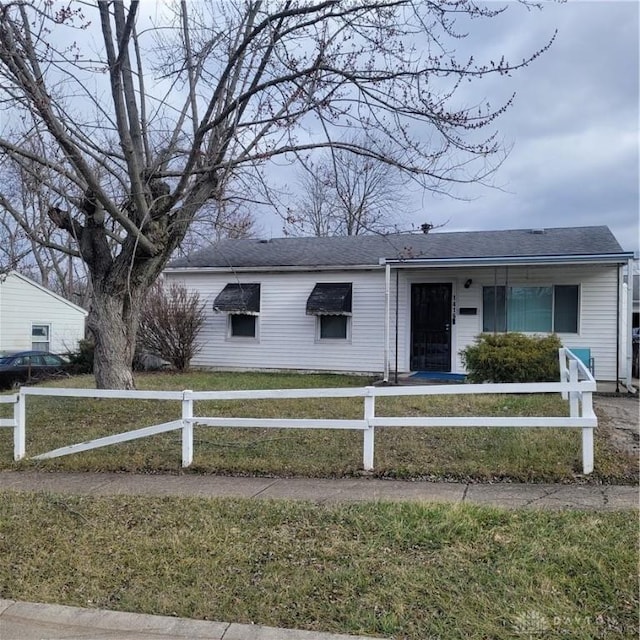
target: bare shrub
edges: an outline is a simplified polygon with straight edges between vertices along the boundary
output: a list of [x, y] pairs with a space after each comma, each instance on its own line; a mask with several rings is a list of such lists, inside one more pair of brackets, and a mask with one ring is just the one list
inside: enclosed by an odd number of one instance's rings
[[182, 285], [174, 283], [166, 287], [159, 281], [151, 289], [146, 297], [141, 316], [138, 340], [142, 349], [167, 361], [178, 371], [186, 371], [192, 359], [201, 349], [197, 342], [197, 338], [205, 320], [204, 305], [197, 292], [190, 292]]

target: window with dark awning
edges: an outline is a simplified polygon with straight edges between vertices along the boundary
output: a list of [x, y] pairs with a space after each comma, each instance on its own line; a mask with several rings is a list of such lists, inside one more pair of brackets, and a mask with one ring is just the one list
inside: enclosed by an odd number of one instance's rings
[[214, 311], [236, 314], [257, 315], [260, 310], [260, 284], [247, 284], [229, 283], [225, 287], [218, 295], [215, 299], [213, 306]]
[[317, 283], [307, 300], [306, 313], [310, 315], [347, 315], [351, 314], [352, 308], [352, 283]]

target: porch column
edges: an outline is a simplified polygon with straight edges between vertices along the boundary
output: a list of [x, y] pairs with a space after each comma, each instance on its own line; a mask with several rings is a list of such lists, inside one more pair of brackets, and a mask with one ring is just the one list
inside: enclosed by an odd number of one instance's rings
[[390, 284], [391, 280], [390, 275], [390, 264], [385, 261], [385, 290], [384, 313], [384, 363], [383, 380], [386, 384], [389, 380], [390, 341]]
[[624, 337], [625, 351], [625, 384], [628, 391], [633, 393], [632, 365], [633, 349], [632, 329], [633, 331], [633, 270], [634, 262], [632, 258], [628, 258], [627, 271], [626, 328]]

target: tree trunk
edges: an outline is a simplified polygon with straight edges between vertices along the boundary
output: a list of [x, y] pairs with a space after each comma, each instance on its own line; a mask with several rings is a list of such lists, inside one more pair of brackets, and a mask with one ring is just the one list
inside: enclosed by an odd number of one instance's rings
[[89, 330], [93, 338], [95, 347], [94, 360], [94, 372], [97, 388], [106, 389], [135, 389], [132, 368], [140, 310], [140, 302], [145, 292], [143, 287], [118, 294], [107, 291], [97, 283], [94, 287], [92, 302], [87, 322]]

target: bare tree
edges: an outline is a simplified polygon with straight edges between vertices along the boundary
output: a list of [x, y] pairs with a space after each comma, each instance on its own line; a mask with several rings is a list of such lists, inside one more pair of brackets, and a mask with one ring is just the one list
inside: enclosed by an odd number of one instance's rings
[[[13, 162], [7, 162], [3, 176], [6, 194], [11, 194], [10, 202], [15, 204], [15, 215], [0, 215], [0, 271], [17, 270], [76, 304], [89, 308], [91, 297], [91, 290], [84, 262], [72, 256], [71, 240], [66, 233], [55, 226], [47, 214], [48, 204], [52, 197], [46, 181], [40, 178], [43, 168], [32, 162], [28, 171]], [[175, 253], [183, 255], [212, 244], [224, 238], [240, 238], [249, 236], [254, 232], [255, 218], [246, 206], [233, 202], [213, 202], [203, 207], [193, 221], [181, 245]], [[0, 192], [0, 213], [11, 207], [4, 195]], [[54, 243], [69, 245], [69, 252], [65, 254], [52, 247]], [[34, 155], [46, 155], [46, 151], [33, 148]]]
[[[98, 387], [133, 388], [131, 366], [143, 299], [203, 207], [226, 199], [228, 186], [241, 176], [256, 173], [273, 157], [303, 158], [319, 149], [341, 149], [393, 165], [421, 179], [425, 188], [439, 189], [448, 181], [475, 181], [488, 175], [487, 158], [501, 159], [501, 150], [491, 130], [482, 141], [477, 135], [510, 106], [511, 100], [495, 109], [485, 103], [467, 108], [456, 107], [452, 99], [461, 81], [507, 74], [532, 62], [551, 42], [518, 63], [458, 61], [451, 52], [457, 41], [456, 16], [491, 19], [505, 9], [466, 0], [433, 3], [410, 0], [307, 0], [215, 2], [160, 4], [153, 24], [141, 14], [140, 0], [102, 0], [59, 4], [48, 0], [0, 0], [0, 107], [5, 109], [0, 137], [0, 175], [9, 160], [30, 173], [38, 165], [52, 197], [45, 208], [50, 221], [69, 236], [66, 243], [29, 229], [39, 243], [84, 261], [93, 287], [88, 327], [95, 341], [95, 374]], [[344, 126], [374, 133], [386, 146], [378, 150], [339, 140]], [[5, 211], [20, 217], [19, 205], [5, 193]], [[46, 154], [32, 152], [34, 137]], [[419, 41], [424, 53], [411, 47]]]
[[326, 174], [326, 167], [320, 166], [316, 167], [312, 162], [309, 166], [304, 166], [299, 179], [300, 195], [296, 203], [288, 211], [285, 221], [284, 231], [286, 235], [309, 235], [321, 237], [335, 235], [335, 193], [330, 179]]
[[[28, 170], [9, 158], [3, 164], [2, 179], [5, 193], [0, 192], [0, 213], [12, 208], [14, 215], [0, 215], [0, 264], [5, 264], [10, 269], [15, 269], [73, 302], [86, 307], [90, 297], [90, 288], [84, 263], [71, 255], [57, 251], [51, 245], [55, 243], [66, 244], [71, 249], [71, 241], [67, 234], [56, 227], [46, 214], [51, 193], [43, 176], [44, 169], [39, 163], [31, 162]], [[31, 142], [31, 151], [34, 156], [45, 156], [47, 152]]]
[[176, 251], [176, 255], [187, 255], [192, 252], [210, 246], [223, 239], [235, 239], [251, 237], [255, 233], [256, 223], [254, 215], [245, 205], [232, 201], [210, 203], [204, 206], [193, 220], [185, 237]]
[[21, 263], [29, 254], [30, 250], [22, 234], [11, 221], [4, 218], [0, 218], [0, 274], [5, 274], [18, 268]]
[[[389, 232], [397, 229], [402, 222], [405, 201], [404, 192], [406, 186], [401, 173], [397, 168], [368, 155], [362, 155], [339, 149], [325, 155], [318, 164], [303, 167], [300, 183], [302, 193], [296, 205], [287, 215], [285, 232], [289, 234], [313, 235], [317, 236], [354, 235]], [[371, 146], [367, 140], [352, 140], [350, 144], [367, 148]]]

